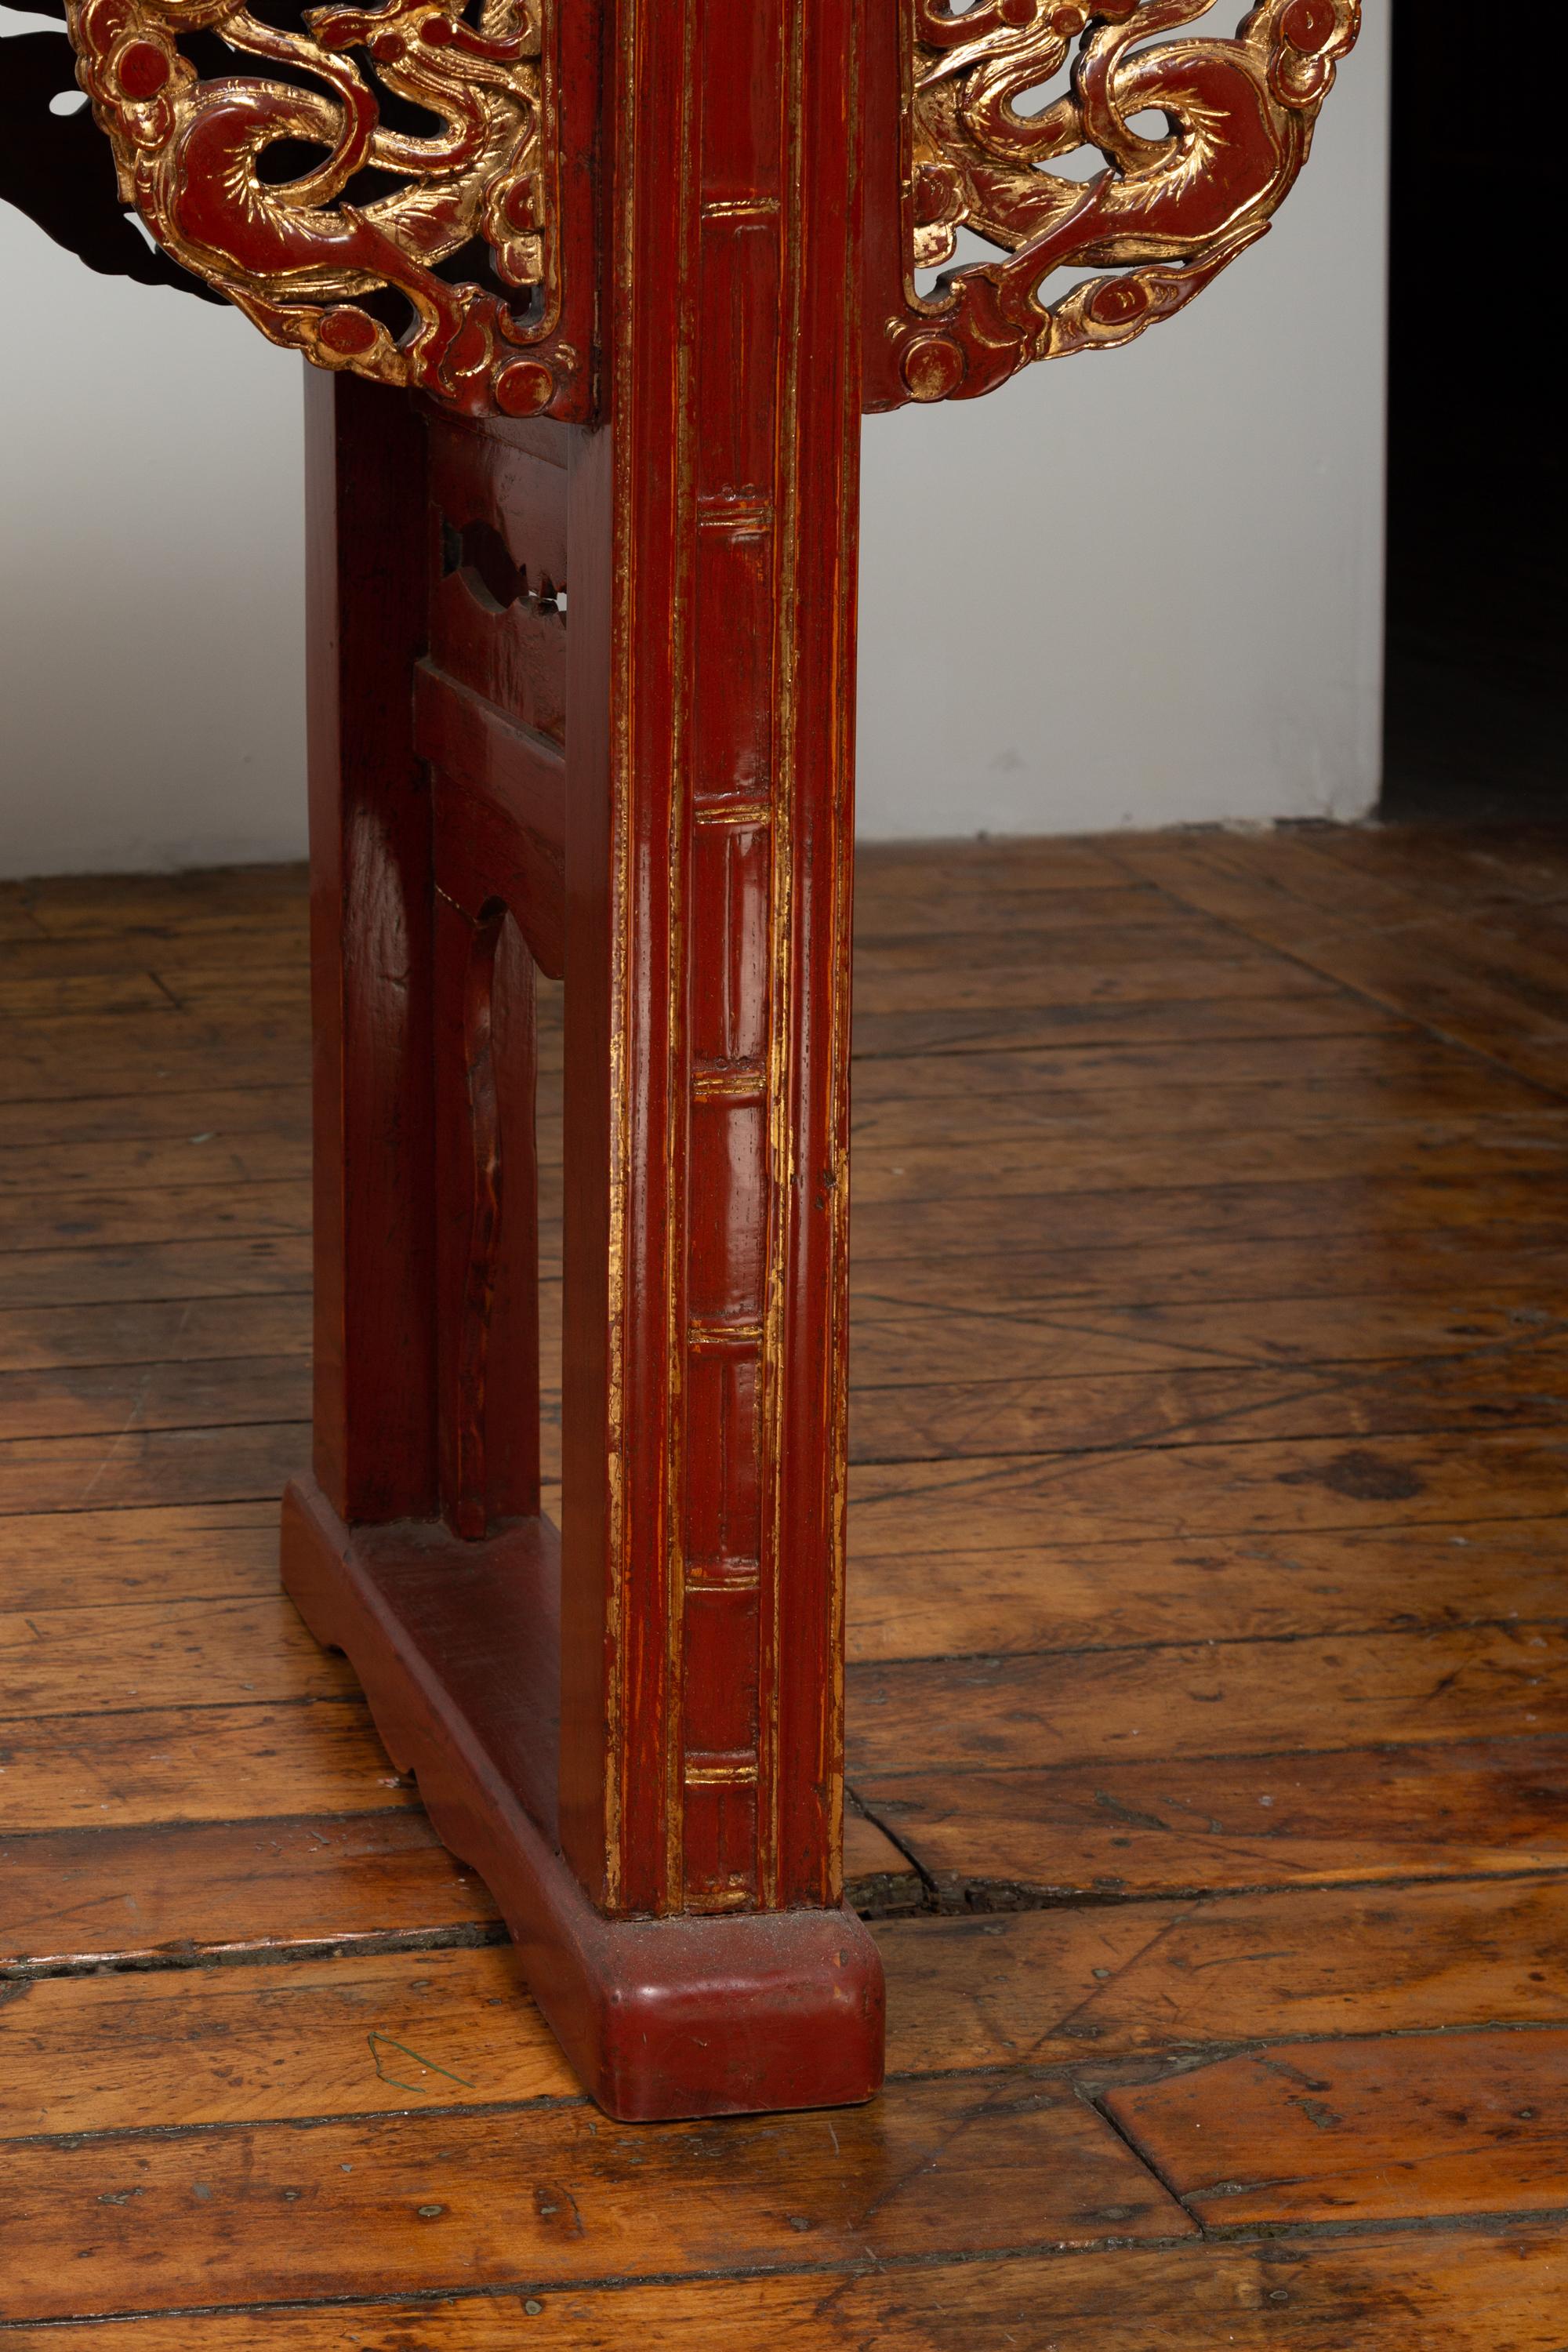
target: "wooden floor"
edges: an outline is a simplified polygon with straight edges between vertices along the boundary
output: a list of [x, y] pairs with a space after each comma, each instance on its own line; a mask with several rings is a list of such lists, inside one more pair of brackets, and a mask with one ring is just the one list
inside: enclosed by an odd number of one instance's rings
[[513, 2346], [924, 2352], [1563, 2352], [1568, 2330], [1568, 835], [1315, 831], [888, 850], [865, 858], [858, 946], [850, 1727], [855, 1895], [877, 1919], [890, 1985], [890, 2085], [868, 2110], [693, 2126], [616, 2127], [583, 2105], [526, 2002], [483, 1887], [446, 1859], [377, 1747], [342, 1661], [319, 1653], [275, 1590], [275, 1496], [306, 1454], [308, 1224], [304, 892], [294, 872], [47, 885], [0, 896], [0, 2352], [510, 2352]]

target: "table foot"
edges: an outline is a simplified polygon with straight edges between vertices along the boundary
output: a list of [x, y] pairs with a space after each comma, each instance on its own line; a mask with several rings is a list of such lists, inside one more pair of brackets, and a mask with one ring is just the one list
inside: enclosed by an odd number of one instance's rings
[[616, 2119], [646, 2121], [857, 2104], [876, 2093], [882, 2072], [882, 1971], [876, 1944], [856, 1916], [844, 1907], [661, 1918], [607, 1918], [590, 1903], [555, 1845], [555, 1766], [559, 1730], [559, 1537], [545, 1518], [514, 1521], [482, 1542], [460, 1542], [439, 1523], [410, 1522], [347, 1529], [311, 1481], [291, 1486], [284, 1503], [282, 1579], [314, 1636], [351, 1658], [394, 1764], [416, 1777], [422, 1800], [442, 1841], [487, 1882], [520, 1950], [531, 1992], [586, 2089]]

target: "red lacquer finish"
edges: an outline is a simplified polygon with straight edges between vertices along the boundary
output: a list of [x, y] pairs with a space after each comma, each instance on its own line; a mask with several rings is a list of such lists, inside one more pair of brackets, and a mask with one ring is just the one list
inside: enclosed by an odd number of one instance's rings
[[862, 1925], [842, 1907], [660, 1919], [607, 1919], [589, 1900], [553, 1847], [558, 1542], [548, 1521], [523, 1520], [468, 1544], [426, 1523], [345, 1533], [314, 1491], [295, 1488], [285, 1504], [284, 1558], [289, 1585], [314, 1633], [353, 1656], [393, 1760], [417, 1772], [422, 1799], [442, 1840], [486, 1879], [521, 1951], [531, 1990], [587, 2090], [615, 2116], [632, 2122], [862, 2101], [880, 2080], [884, 2026], [881, 1975]]
[[[595, 2096], [628, 2118], [864, 2099], [881, 2068], [880, 1964], [841, 1898], [850, 840], [858, 412], [986, 392], [1029, 361], [1124, 342], [1180, 309], [1266, 230], [1305, 162], [1318, 112], [1359, 29], [1360, 0], [1260, 0], [1227, 35], [1194, 0], [406, 0], [309, 11], [292, 31], [218, 0], [65, 0], [81, 76], [130, 204], [168, 254], [325, 371], [310, 383], [310, 721], [317, 1283], [314, 1475], [289, 1500], [284, 1577], [312, 1627], [354, 1659], [392, 1752], [417, 1773], [437, 1826], [496, 1890], [543, 2007]], [[535, 1012], [539, 974], [565, 982], [563, 1477], [560, 1531], [542, 1514]], [[999, 257], [963, 263], [960, 233], [978, 234]]]
[[306, 378], [313, 1070], [315, 1144], [315, 1475], [335, 1508], [350, 1521], [424, 1516], [436, 1504], [431, 946], [433, 908], [428, 778], [415, 754], [407, 677], [426, 639], [426, 509], [424, 425], [408, 402], [379, 387], [310, 373]]
[[377, 0], [369, 7], [308, 6], [277, 26], [235, 0], [68, 0], [67, 16], [83, 88], [113, 149], [119, 198], [182, 268], [237, 304], [272, 341], [300, 349], [319, 365], [426, 394], [451, 411], [482, 416], [586, 418], [593, 411], [595, 148], [599, 16], [590, 0]]
[[849, 792], [858, 386], [854, 12], [814, 0], [754, 13], [696, 0], [683, 11], [691, 103], [672, 107], [658, 60], [671, 55], [668, 15], [627, 5], [618, 13], [605, 172], [612, 283], [604, 431], [574, 439], [571, 471], [566, 976], [566, 1324], [574, 1351], [565, 1400], [566, 1726], [563, 1757], [563, 1841], [584, 1883], [608, 1909], [664, 1914], [835, 1901], [838, 1791]]
[[[607, 13], [599, 171], [603, 233], [598, 426], [419, 411], [344, 377], [312, 388], [320, 1291], [323, 1318], [316, 1478], [289, 1497], [284, 1576], [313, 1629], [353, 1658], [394, 1757], [415, 1771], [438, 1829], [497, 1893], [546, 2012], [595, 2095], [626, 2118], [836, 2103], [868, 2096], [881, 2074], [881, 1989], [875, 1946], [840, 1900], [847, 983], [859, 268], [855, 12], [824, 0], [748, 13], [716, 0], [624, 0]], [[533, 1003], [536, 969], [565, 976], [564, 1327], [562, 1534], [540, 1515]]]

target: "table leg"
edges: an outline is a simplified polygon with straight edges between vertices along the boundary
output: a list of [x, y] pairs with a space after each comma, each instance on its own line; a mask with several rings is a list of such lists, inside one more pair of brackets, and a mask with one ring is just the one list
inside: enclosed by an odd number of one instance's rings
[[[414, 1769], [440, 1832], [493, 1886], [550, 2020], [595, 2095], [626, 2117], [838, 2103], [867, 2096], [880, 2078], [882, 1982], [874, 1944], [840, 1900], [848, 979], [858, 346], [853, 40], [849, 13], [816, 0], [775, 12], [687, 0], [683, 101], [646, 46], [670, 13], [624, 0], [603, 159], [611, 289], [596, 428], [430, 420], [429, 611], [386, 648], [415, 669], [413, 733], [398, 732], [365, 617], [404, 561], [426, 471], [390, 442], [363, 510], [367, 399], [340, 386], [335, 503], [342, 558], [321, 589], [336, 599], [337, 671], [318, 694], [321, 1277], [342, 1360], [327, 1356], [316, 1483], [290, 1496], [286, 1576], [311, 1624], [352, 1654], [395, 1757]], [[563, 1479], [560, 1538], [537, 1511], [534, 1324], [521, 1299], [535, 1247], [528, 979], [534, 962], [565, 975]], [[336, 1433], [358, 1380], [376, 1400], [363, 1470]], [[560, 612], [563, 762], [552, 719], [553, 636], [527, 614]], [[400, 892], [419, 907], [396, 937], [385, 925]], [[492, 986], [516, 934], [503, 1023]], [[422, 831], [414, 752], [430, 763]]]

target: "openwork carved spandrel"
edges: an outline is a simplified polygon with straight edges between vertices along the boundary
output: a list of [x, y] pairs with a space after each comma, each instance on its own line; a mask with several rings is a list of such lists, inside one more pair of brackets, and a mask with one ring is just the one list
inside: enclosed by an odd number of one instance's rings
[[[230, 0], [68, 0], [80, 79], [114, 151], [122, 194], [167, 253], [234, 301], [276, 342], [300, 347], [315, 362], [425, 392], [464, 412], [528, 415], [557, 404], [574, 355], [560, 343], [561, 276], [551, 0], [385, 0], [379, 7], [311, 7], [282, 26]], [[243, 71], [251, 58], [271, 70]]]
[[[1182, 308], [1266, 230], [1306, 162], [1318, 111], [1360, 28], [1360, 0], [1262, 0], [1230, 37], [1156, 38], [1212, 14], [1215, 0], [1100, 0], [1090, 6], [1051, 0], [978, 0], [962, 11], [944, 0], [903, 0], [903, 286], [897, 308], [885, 299], [868, 324], [869, 405], [984, 394], [1031, 361], [1123, 343]], [[922, 296], [914, 277], [953, 259], [961, 229], [999, 247], [1004, 257], [955, 268]], [[1087, 177], [1068, 160], [1097, 151], [1107, 167]], [[1054, 296], [1049, 281], [1065, 269], [1078, 280]]]

